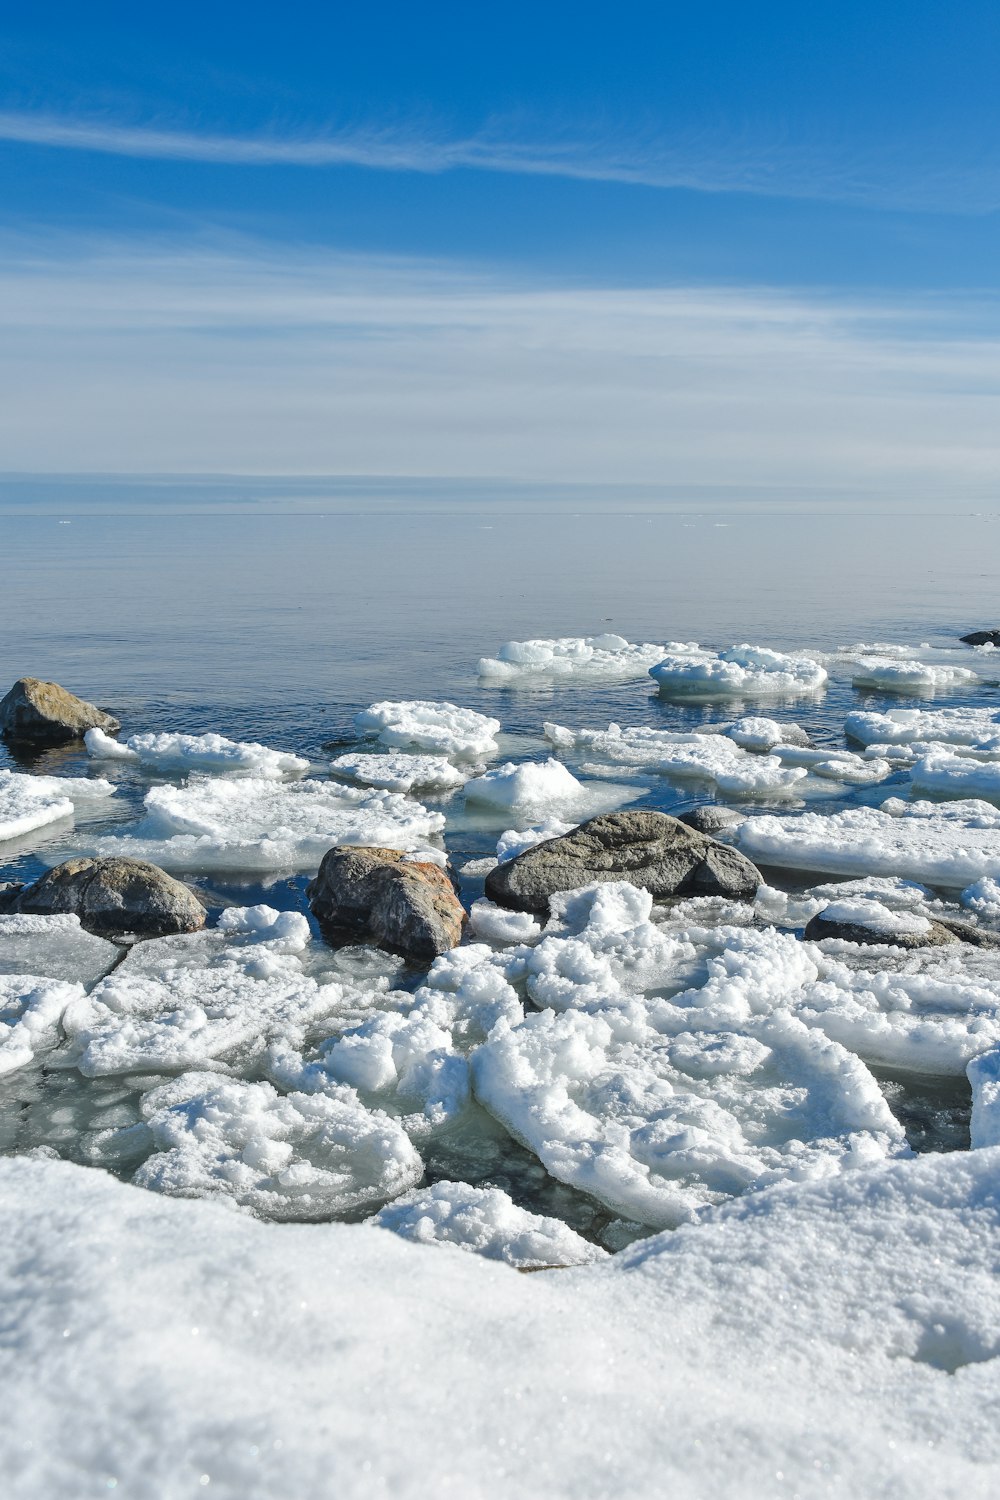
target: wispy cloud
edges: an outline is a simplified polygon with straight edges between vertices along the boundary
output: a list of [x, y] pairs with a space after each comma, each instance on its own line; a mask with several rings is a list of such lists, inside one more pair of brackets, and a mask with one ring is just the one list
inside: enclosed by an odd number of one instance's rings
[[433, 174], [463, 169], [716, 193], [734, 193], [965, 213], [985, 213], [1000, 207], [1000, 173], [990, 161], [972, 159], [958, 147], [949, 150], [941, 139], [861, 152], [840, 141], [802, 141], [746, 130], [664, 132], [610, 127], [575, 132], [569, 127], [531, 132], [499, 119], [468, 135], [452, 135], [421, 123], [335, 129], [309, 134], [258, 133], [242, 135], [125, 123], [108, 118], [72, 118], [36, 112], [0, 111], [0, 141], [153, 160], [171, 160], [239, 166], [321, 168], [352, 166], [387, 171]]
[[1000, 314], [993, 304], [940, 300], [889, 305], [743, 289], [556, 287], [490, 276], [450, 265], [284, 254], [247, 244], [175, 252], [77, 245], [62, 258], [7, 244], [0, 259], [0, 448], [7, 469], [511, 476], [525, 481], [702, 485], [846, 486], [947, 500], [953, 493], [1000, 487]]

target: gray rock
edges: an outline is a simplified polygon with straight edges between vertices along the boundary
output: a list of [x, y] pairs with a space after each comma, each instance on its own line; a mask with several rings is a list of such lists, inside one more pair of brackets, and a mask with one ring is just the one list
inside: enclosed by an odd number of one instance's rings
[[931, 919], [928, 931], [924, 933], [895, 932], [843, 921], [828, 919], [821, 912], [810, 919], [804, 930], [804, 937], [808, 940], [838, 939], [856, 944], [868, 946], [890, 946], [906, 950], [955, 944], [960, 940], [942, 923]]
[[11, 912], [19, 895], [24, 888], [24, 882], [0, 882], [0, 914]]
[[736, 828], [746, 820], [746, 815], [733, 809], [712, 805], [702, 805], [679, 815], [679, 821], [698, 832], [713, 837], [723, 831]]
[[1000, 947], [1000, 934], [990, 929], [980, 927], [970, 922], [959, 919], [940, 917], [936, 919], [936, 924], [944, 928], [956, 938], [975, 947], [995, 949]]
[[1000, 646], [1000, 630], [980, 630], [960, 637], [961, 641], [972, 646], [991, 644], [995, 646]]
[[198, 897], [187, 887], [151, 863], [124, 858], [75, 858], [55, 867], [21, 892], [12, 908], [18, 912], [46, 915], [62, 913], [76, 913], [84, 929], [103, 937], [131, 935], [146, 939], [199, 930], [205, 925], [206, 911]]
[[0, 733], [13, 740], [43, 745], [61, 744], [80, 738], [88, 729], [96, 727], [112, 734], [121, 728], [119, 721], [90, 703], [75, 696], [57, 684], [27, 677], [19, 680], [0, 702]]
[[338, 847], [328, 851], [306, 893], [316, 918], [336, 933], [355, 939], [363, 937], [420, 965], [458, 945], [467, 916], [446, 873], [432, 863], [407, 860], [398, 850], [374, 847]]
[[547, 913], [550, 897], [558, 891], [578, 889], [589, 884], [623, 881], [645, 888], [658, 900], [677, 895], [719, 895], [734, 899], [751, 899], [763, 877], [745, 855], [704, 835], [675, 818], [655, 811], [634, 810], [600, 815], [567, 834], [541, 843], [491, 871], [486, 880], [486, 895], [500, 906], [539, 913]]

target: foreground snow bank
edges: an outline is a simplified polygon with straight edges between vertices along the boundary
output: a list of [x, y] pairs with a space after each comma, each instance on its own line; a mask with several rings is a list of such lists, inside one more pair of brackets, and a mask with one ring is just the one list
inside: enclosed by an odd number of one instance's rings
[[368, 1226], [262, 1224], [217, 1204], [166, 1199], [70, 1164], [26, 1159], [0, 1160], [0, 1290], [6, 1331], [0, 1350], [0, 1465], [11, 1500], [62, 1500], [111, 1491], [166, 1500], [204, 1493], [233, 1500], [389, 1494], [407, 1500], [445, 1494], [488, 1500], [514, 1494], [564, 1497], [711, 1495], [729, 1500], [776, 1496], [988, 1500], [1000, 1484], [1000, 1437], [994, 1417], [1000, 1344], [1000, 1292], [994, 1271], [1000, 1249], [1000, 1150], [897, 1163], [823, 1182], [767, 1191], [595, 1266], [530, 1276], [442, 1245], [422, 1246]]

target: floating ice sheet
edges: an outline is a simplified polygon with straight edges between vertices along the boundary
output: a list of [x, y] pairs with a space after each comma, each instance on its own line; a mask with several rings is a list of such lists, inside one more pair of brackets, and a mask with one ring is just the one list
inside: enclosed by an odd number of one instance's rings
[[935, 742], [1000, 750], [1000, 710], [970, 707], [964, 708], [891, 710], [887, 713], [860, 711], [850, 714], [845, 721], [845, 734], [865, 745], [907, 745], [916, 742]]
[[911, 781], [916, 791], [960, 798], [981, 798], [1000, 802], [1000, 759], [993, 761], [982, 761], [941, 748], [932, 750], [917, 760], [910, 770]]
[[496, 735], [500, 732], [500, 722], [494, 718], [445, 702], [421, 700], [379, 701], [355, 716], [355, 726], [360, 734], [378, 737], [384, 745], [395, 748], [412, 748], [462, 759], [481, 760], [491, 758], [497, 751]]
[[914, 660], [898, 660], [888, 661], [875, 658], [863, 658], [856, 663], [852, 681], [855, 687], [873, 689], [884, 692], [914, 693], [945, 690], [980, 683], [979, 674], [967, 668], [949, 665], [930, 665]]
[[787, 655], [744, 643], [717, 654], [697, 658], [681, 655], [669, 655], [648, 671], [663, 693], [669, 696], [689, 696], [703, 699], [775, 695], [780, 696], [808, 695], [822, 690], [827, 680], [827, 672], [819, 663], [808, 657]]
[[316, 868], [326, 852], [336, 844], [375, 845], [414, 851], [444, 827], [444, 816], [396, 793], [364, 790], [317, 780], [278, 782], [257, 778], [220, 778], [192, 777], [183, 787], [159, 786], [148, 791], [145, 800], [146, 818], [132, 834], [102, 838], [93, 847], [99, 855], [124, 855], [149, 860], [170, 870], [308, 870]]
[[748, 818], [735, 833], [735, 842], [742, 851], [758, 863], [848, 875], [896, 876], [959, 889], [984, 876], [1000, 878], [1000, 812], [985, 802], [969, 801], [941, 805], [890, 799], [879, 808], [852, 807], [833, 814], [771, 815]]
[[115, 789], [107, 780], [92, 778], [67, 778], [24, 774], [0, 768], [0, 843], [23, 838], [51, 824], [72, 821], [77, 805], [85, 809], [93, 809], [114, 793]]
[[543, 762], [505, 763], [466, 783], [465, 796], [467, 803], [513, 815], [529, 822], [542, 816], [551, 819], [580, 821], [620, 806], [640, 794], [633, 788], [603, 784], [584, 784], [559, 761], [551, 757]]
[[725, 795], [742, 796], [793, 794], [807, 775], [806, 769], [786, 768], [776, 756], [756, 754], [741, 748], [733, 739], [721, 734], [679, 734], [641, 727], [623, 729], [612, 722], [606, 731], [574, 730], [553, 723], [545, 723], [544, 732], [551, 743], [565, 750], [584, 750], [602, 755], [617, 764], [639, 767], [679, 779], [694, 778], [712, 782]]
[[273, 750], [255, 742], [235, 742], [216, 733], [197, 735], [166, 732], [137, 734], [122, 742], [114, 739], [98, 728], [92, 728], [84, 736], [88, 754], [97, 759], [127, 760], [167, 771], [187, 771], [216, 772], [278, 778], [287, 774], [304, 774], [309, 768], [309, 761], [292, 753]]
[[617, 634], [610, 633], [591, 637], [575, 637], [506, 642], [499, 650], [496, 658], [481, 658], [478, 665], [478, 674], [489, 683], [506, 686], [539, 676], [549, 676], [584, 682], [596, 679], [626, 680], [643, 677], [651, 666], [668, 654], [702, 653], [697, 643], [633, 644]]
[[184, 1198], [223, 1195], [245, 1208], [277, 1220], [318, 1220], [380, 1204], [415, 1185], [423, 1173], [422, 1161], [400, 1126], [385, 1115], [365, 1109], [351, 1088], [281, 1097], [267, 1082], [248, 1083], [213, 1079], [199, 1073], [186, 1074], [146, 1095], [143, 1109], [158, 1149], [139, 1168], [133, 1180], [145, 1187]]
[[0, 914], [0, 973], [19, 973], [90, 983], [101, 977], [122, 954], [117, 946], [82, 929], [78, 916], [69, 913], [54, 915], [30, 915]]
[[31, 1062], [37, 1052], [51, 1048], [58, 1040], [60, 1022], [67, 1007], [83, 995], [83, 985], [26, 974], [0, 974], [0, 1075], [11, 1073]]
[[409, 1192], [385, 1207], [367, 1222], [420, 1244], [447, 1244], [523, 1270], [588, 1263], [607, 1259], [606, 1252], [582, 1238], [559, 1219], [534, 1214], [516, 1206], [508, 1194], [497, 1188], [476, 1187], [466, 1183], [442, 1181], [430, 1187]]
[[380, 755], [368, 753], [353, 753], [339, 756], [331, 764], [331, 769], [336, 775], [363, 785], [406, 794], [415, 788], [431, 792], [440, 792], [452, 790], [463, 785], [468, 776], [442, 755], [428, 755], [400, 753]]

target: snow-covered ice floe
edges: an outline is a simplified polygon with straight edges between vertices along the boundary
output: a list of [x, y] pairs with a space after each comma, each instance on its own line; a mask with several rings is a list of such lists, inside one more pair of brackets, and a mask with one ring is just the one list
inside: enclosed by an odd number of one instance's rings
[[775, 695], [780, 696], [808, 695], [822, 690], [827, 682], [827, 670], [810, 657], [788, 655], [744, 643], [717, 654], [704, 653], [699, 656], [681, 654], [669, 655], [648, 670], [663, 694], [670, 696], [689, 696], [703, 699]]
[[282, 782], [256, 778], [219, 778], [193, 777], [182, 787], [165, 785], [152, 788], [145, 796], [145, 818], [133, 833], [100, 838], [93, 847], [98, 855], [124, 855], [149, 860], [170, 870], [307, 870], [315, 868], [329, 848], [338, 844], [361, 844], [415, 850], [444, 828], [444, 816], [396, 793], [362, 789], [310, 779]]
[[910, 770], [911, 781], [915, 791], [960, 798], [979, 798], [1000, 802], [1000, 760], [981, 761], [967, 755], [955, 754], [947, 747], [930, 750], [913, 764]]
[[551, 676], [566, 680], [591, 681], [595, 679], [625, 680], [643, 677], [650, 667], [670, 653], [702, 652], [697, 643], [634, 644], [614, 633], [588, 637], [573, 637], [506, 642], [494, 658], [480, 658], [477, 674], [488, 683], [505, 686], [540, 676]]
[[468, 774], [457, 767], [443, 755], [428, 755], [400, 753], [382, 755], [369, 753], [347, 753], [331, 761], [331, 770], [338, 776], [366, 786], [395, 792], [408, 793], [415, 788], [430, 792], [450, 791], [463, 785], [468, 778]]
[[967, 668], [949, 665], [930, 665], [914, 660], [885, 660], [877, 658], [863, 658], [856, 663], [852, 681], [855, 687], [872, 689], [884, 692], [912, 693], [930, 692], [977, 684], [981, 681], [979, 674]]
[[431, 1187], [415, 1190], [397, 1199], [366, 1222], [420, 1244], [449, 1244], [520, 1269], [531, 1269], [589, 1263], [606, 1259], [608, 1253], [580, 1236], [560, 1220], [529, 1212], [516, 1206], [507, 1193], [497, 1188], [480, 1188], [465, 1183], [441, 1181]]
[[467, 804], [515, 815], [529, 821], [542, 815], [562, 821], [568, 818], [578, 822], [619, 806], [641, 794], [635, 788], [580, 782], [561, 761], [551, 757], [543, 762], [507, 762], [466, 783], [465, 796]]
[[24, 974], [0, 974], [0, 1076], [12, 1072], [31, 1062], [38, 1051], [50, 1049], [58, 1039], [60, 1023], [67, 1007], [83, 995], [82, 984]]
[[0, 1352], [5, 1419], [0, 1428], [0, 1462], [12, 1500], [118, 1491], [169, 1496], [206, 1492], [234, 1500], [330, 1494], [360, 1500], [386, 1475], [404, 1500], [447, 1489], [466, 1496], [534, 1495], [715, 1495], [730, 1500], [784, 1493], [838, 1500], [905, 1495], [911, 1500], [993, 1500], [1000, 1470], [1000, 1440], [993, 1412], [1000, 1338], [998, 1150], [981, 1150], [900, 1161], [820, 1182], [792, 1183], [734, 1203], [597, 1264], [529, 1277], [477, 1255], [450, 1255], [362, 1225], [301, 1225], [290, 1233], [210, 1202], [184, 1202], [140, 1192], [108, 1175], [53, 1160], [0, 1159], [0, 1292], [9, 1328]]
[[724, 734], [680, 734], [642, 727], [624, 729], [612, 722], [606, 731], [573, 730], [548, 721], [543, 728], [547, 739], [558, 748], [600, 754], [616, 764], [640, 768], [680, 779], [689, 778], [710, 781], [725, 795], [750, 797], [794, 794], [808, 773], [805, 769], [785, 767], [777, 755], [759, 755], [743, 749]]
[[49, 825], [73, 821], [77, 806], [92, 811], [115, 792], [116, 788], [106, 780], [94, 778], [69, 778], [25, 774], [0, 768], [0, 843], [22, 839]]
[[84, 930], [77, 915], [68, 913], [54, 915], [0, 914], [0, 974], [27, 974], [90, 983], [100, 978], [122, 954], [119, 947]]
[[500, 723], [497, 719], [445, 702], [421, 700], [379, 701], [356, 715], [354, 722], [360, 735], [377, 738], [387, 747], [403, 749], [411, 748], [460, 759], [485, 760], [497, 753], [496, 735], [500, 732]]
[[156, 1149], [136, 1171], [134, 1181], [156, 1191], [184, 1197], [226, 1196], [240, 1206], [276, 1219], [315, 1220], [376, 1205], [415, 1185], [423, 1173], [422, 1161], [399, 1124], [380, 1113], [366, 1110], [352, 1089], [330, 1087], [322, 1093], [280, 1095], [270, 1084], [212, 1078], [203, 1073], [188, 1073], [147, 1093], [142, 1106]]
[[745, 819], [734, 836], [738, 847], [756, 862], [781, 867], [821, 871], [833, 874], [896, 876], [959, 889], [983, 877], [1000, 878], [1000, 811], [983, 801], [971, 800], [940, 804], [889, 799], [880, 808], [852, 807], [832, 814], [764, 815]]
[[216, 772], [276, 778], [289, 774], [302, 774], [309, 769], [309, 761], [292, 753], [273, 750], [255, 742], [235, 742], [216, 733], [197, 735], [168, 732], [138, 734], [119, 742], [97, 727], [87, 731], [84, 737], [88, 752], [94, 759], [117, 760], [139, 763], [162, 770]]
[[987, 752], [994, 750], [1000, 754], [1000, 710], [969, 707], [965, 708], [892, 710], [887, 713], [860, 711], [848, 715], [845, 721], [845, 734], [866, 746], [874, 744], [904, 746], [916, 743], [960, 745]]

